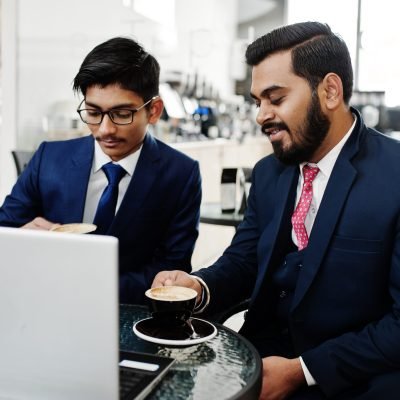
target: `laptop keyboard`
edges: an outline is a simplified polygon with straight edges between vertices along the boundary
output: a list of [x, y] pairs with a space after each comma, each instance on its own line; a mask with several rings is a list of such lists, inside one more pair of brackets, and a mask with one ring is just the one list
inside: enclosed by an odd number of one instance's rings
[[151, 381], [153, 377], [153, 374], [135, 369], [129, 368], [119, 367], [120, 391], [120, 400], [130, 400], [135, 398]]

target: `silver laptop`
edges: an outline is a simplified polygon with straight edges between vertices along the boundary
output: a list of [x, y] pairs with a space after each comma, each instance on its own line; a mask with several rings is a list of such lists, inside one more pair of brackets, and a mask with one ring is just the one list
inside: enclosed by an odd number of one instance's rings
[[[118, 241], [113, 237], [37, 231], [0, 227], [0, 399], [107, 400], [119, 398], [119, 367], [118, 274]], [[124, 366], [130, 365], [129, 354], [124, 354]]]

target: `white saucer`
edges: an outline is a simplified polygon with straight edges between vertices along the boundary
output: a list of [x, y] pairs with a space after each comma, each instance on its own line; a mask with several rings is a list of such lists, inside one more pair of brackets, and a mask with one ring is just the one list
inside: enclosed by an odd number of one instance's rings
[[[200, 337], [195, 338], [191, 338], [189, 332], [181, 329], [185, 328], [179, 328], [179, 332], [174, 339], [174, 333], [170, 330], [164, 329], [158, 326], [153, 318], [148, 318], [137, 322], [134, 324], [133, 329], [134, 333], [140, 338], [153, 343], [176, 346], [188, 346], [202, 343], [215, 337], [217, 333], [217, 330], [215, 326], [209, 322], [198, 318], [192, 318], [191, 322], [196, 332]], [[182, 336], [189, 336], [186, 338], [182, 338]]]

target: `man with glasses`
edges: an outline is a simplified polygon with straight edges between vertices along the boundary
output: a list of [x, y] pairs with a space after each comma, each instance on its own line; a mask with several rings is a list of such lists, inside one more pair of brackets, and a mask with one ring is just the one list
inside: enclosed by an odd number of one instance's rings
[[42, 143], [0, 209], [0, 225], [33, 229], [49, 230], [56, 224], [83, 222], [97, 225], [96, 233], [116, 236], [119, 240], [120, 303], [144, 303], [144, 292], [150, 285], [157, 272], [163, 269], [183, 268], [191, 271], [191, 257], [198, 234], [199, 210], [201, 199], [201, 181], [198, 163], [154, 138], [147, 131], [148, 125], [158, 122], [163, 110], [163, 102], [159, 95], [159, 65], [155, 58], [149, 54], [136, 42], [127, 38], [114, 38], [97, 46], [86, 56], [73, 83], [74, 91], [82, 93], [83, 99], [77, 110], [83, 122], [87, 125], [92, 134], [85, 137], [64, 141]]

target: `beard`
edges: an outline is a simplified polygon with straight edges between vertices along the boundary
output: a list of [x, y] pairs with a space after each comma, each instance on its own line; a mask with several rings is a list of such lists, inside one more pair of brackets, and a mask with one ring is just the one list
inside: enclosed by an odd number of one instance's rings
[[291, 146], [284, 148], [282, 141], [272, 142], [273, 151], [276, 157], [285, 164], [290, 165], [298, 164], [309, 161], [320, 146], [327, 135], [330, 126], [330, 122], [325, 114], [322, 112], [318, 97], [315, 91], [313, 91], [309, 107], [304, 121], [301, 127], [295, 132], [296, 142], [293, 140], [294, 136], [285, 123], [267, 123], [262, 126], [262, 132], [273, 126], [286, 131], [292, 139]]

